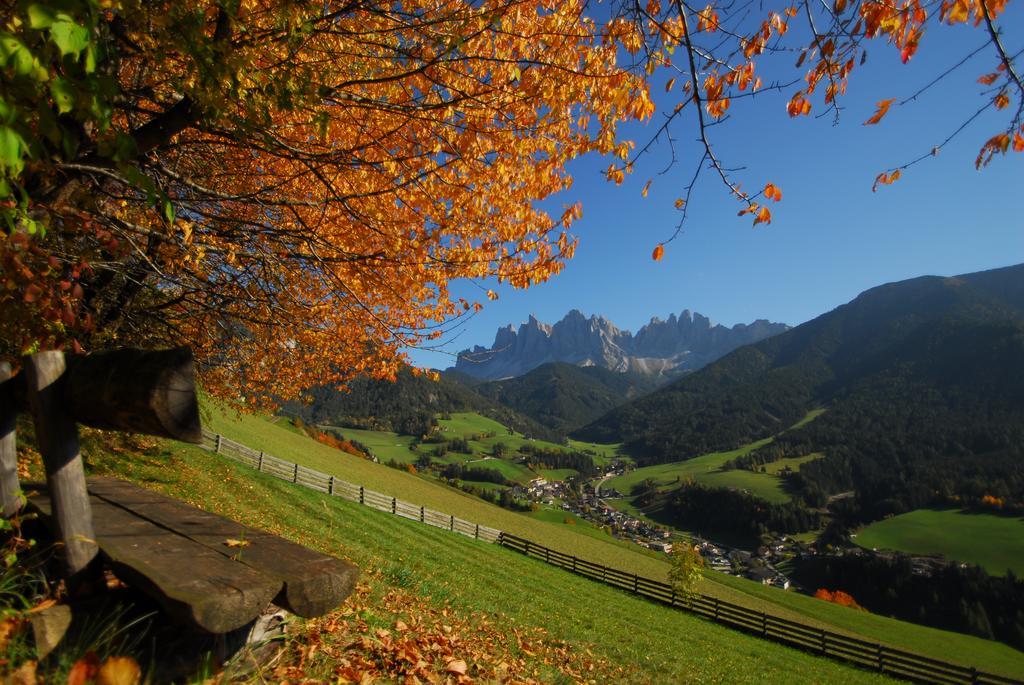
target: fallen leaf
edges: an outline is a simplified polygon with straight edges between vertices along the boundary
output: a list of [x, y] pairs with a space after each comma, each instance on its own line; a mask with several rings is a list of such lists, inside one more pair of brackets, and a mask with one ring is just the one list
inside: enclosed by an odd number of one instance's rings
[[141, 670], [137, 662], [131, 657], [109, 657], [100, 668], [96, 680], [97, 685], [137, 685], [141, 678]]
[[461, 675], [465, 675], [467, 670], [467, 665], [465, 661], [461, 660], [450, 660], [446, 667], [446, 672]]
[[36, 685], [37, 681], [37, 661], [26, 661], [15, 671], [10, 675], [10, 679], [4, 681], [13, 685]]
[[5, 649], [10, 639], [22, 631], [26, 625], [24, 619], [11, 617], [0, 621], [0, 653]]
[[231, 539], [227, 539], [224, 544], [230, 548], [242, 548], [247, 547], [251, 545], [251, 541], [243, 540]]
[[67, 680], [67, 685], [85, 685], [90, 681], [94, 680], [99, 671], [100, 661], [94, 652], [88, 652], [85, 656], [80, 659], [74, 664], [69, 672]]

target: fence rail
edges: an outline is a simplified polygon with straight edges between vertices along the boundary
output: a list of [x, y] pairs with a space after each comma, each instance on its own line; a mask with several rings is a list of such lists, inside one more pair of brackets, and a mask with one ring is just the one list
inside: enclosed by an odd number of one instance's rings
[[425, 508], [335, 477], [273, 456], [234, 441], [204, 428], [202, 446], [249, 467], [274, 477], [334, 496], [340, 497], [388, 513], [491, 543], [497, 542], [502, 531], [457, 518], [453, 515]]
[[810, 626], [701, 594], [682, 596], [669, 584], [578, 558], [511, 534], [404, 501], [270, 455], [238, 443], [204, 428], [201, 446], [271, 476], [401, 517], [502, 546], [573, 573], [703, 617], [718, 623], [783, 644], [906, 680], [947, 685], [1024, 685], [1022, 681], [922, 656], [884, 645]]
[[690, 611], [713, 621], [793, 647], [900, 678], [921, 682], [951, 684], [1020, 685], [1022, 681], [941, 661], [838, 633], [813, 627], [701, 594], [687, 596], [680, 594], [669, 584], [608, 567], [571, 556], [506, 532], [501, 535], [498, 544], [523, 554], [586, 577], [677, 608]]

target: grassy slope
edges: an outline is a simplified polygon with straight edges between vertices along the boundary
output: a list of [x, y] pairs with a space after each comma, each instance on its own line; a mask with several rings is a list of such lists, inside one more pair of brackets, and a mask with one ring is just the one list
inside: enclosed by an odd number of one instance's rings
[[941, 553], [948, 558], [977, 564], [994, 574], [1004, 574], [1008, 568], [1018, 575], [1024, 575], [1024, 521], [1018, 518], [969, 513], [956, 510], [919, 510], [874, 523], [859, 532], [854, 541], [865, 548], [891, 549], [921, 554]]
[[684, 461], [643, 467], [607, 481], [606, 486], [628, 495], [632, 487], [646, 479], [653, 479], [658, 486], [674, 485], [679, 481], [690, 479], [710, 486], [721, 487], [735, 487], [749, 490], [754, 494], [772, 502], [789, 502], [789, 497], [782, 489], [780, 479], [773, 475], [757, 473], [741, 469], [722, 470], [721, 466], [730, 460], [748, 453], [770, 442], [770, 438], [751, 443], [732, 451], [712, 453]]
[[[240, 442], [259, 446], [269, 453], [403, 499], [521, 536], [570, 554], [657, 579], [665, 579], [668, 567], [664, 557], [629, 544], [584, 534], [573, 526], [540, 520], [505, 510], [440, 484], [344, 454], [253, 416], [238, 417], [214, 413], [207, 422], [208, 427]], [[855, 611], [806, 596], [765, 587], [756, 583], [710, 572], [702, 586], [702, 592], [761, 611], [765, 610], [787, 618], [912, 650], [934, 658], [988, 664], [988, 668], [1011, 674], [1024, 672], [1024, 654], [998, 643]]]
[[[787, 465], [792, 469], [798, 469], [801, 464], [816, 458], [821, 455], [808, 455], [803, 457], [786, 459], [767, 465], [764, 473], [749, 471], [744, 469], [722, 470], [721, 466], [727, 462], [772, 442], [774, 438], [770, 437], [753, 442], [731, 451], [710, 453], [689, 460], [644, 467], [608, 481], [607, 486], [628, 495], [633, 485], [650, 478], [659, 486], [673, 485], [677, 482], [689, 479], [713, 487], [732, 487], [746, 490], [770, 502], [781, 503], [789, 501], [790, 497], [784, 490], [782, 480], [776, 475], [780, 469]], [[817, 418], [827, 410], [819, 408], [810, 411], [787, 431], [803, 426]]]
[[[351, 560], [361, 567], [370, 605], [358, 614], [372, 628], [394, 628], [388, 602], [395, 592], [415, 593], [417, 612], [444, 611], [450, 623], [465, 619], [510, 635], [513, 645], [530, 625], [546, 630], [547, 640], [584, 659], [599, 660], [625, 668], [617, 679], [633, 683], [690, 682], [889, 682], [875, 674], [850, 668], [718, 626], [685, 613], [650, 603], [500, 548], [322, 495], [260, 474], [193, 447], [170, 443], [161, 443], [143, 455], [122, 452], [90, 456], [90, 471], [122, 476], [237, 520], [258, 522], [259, 526], [311, 547]], [[353, 649], [350, 634], [341, 644], [331, 644], [328, 633], [315, 630], [320, 650], [302, 664], [306, 676], [328, 679], [335, 664], [332, 653]], [[510, 655], [523, 660], [543, 682], [568, 682], [552, 665], [527, 650]], [[471, 654], [455, 653], [474, 667]]]
[[[435, 461], [442, 463], [467, 462], [492, 453], [495, 443], [503, 443], [510, 456], [501, 463], [495, 461], [475, 462], [474, 466], [492, 468], [500, 472], [512, 481], [524, 484], [537, 475], [525, 467], [513, 462], [514, 454], [523, 446], [527, 445], [548, 450], [566, 450], [565, 446], [541, 440], [528, 439], [518, 432], [509, 433], [508, 429], [498, 422], [474, 412], [452, 413], [451, 418], [438, 420], [442, 435], [450, 439], [475, 435], [482, 436], [491, 433], [495, 435], [468, 442], [473, 455], [449, 454]], [[331, 427], [346, 438], [356, 440], [365, 445], [382, 461], [394, 460], [400, 463], [414, 463], [422, 452], [428, 452], [434, 447], [429, 444], [421, 446], [419, 453], [409, 449], [414, 438], [390, 432]], [[618, 446], [572, 441], [570, 448], [580, 450], [588, 450], [594, 453], [595, 463], [604, 464], [611, 460]], [[566, 477], [577, 472], [568, 470], [561, 477]]]

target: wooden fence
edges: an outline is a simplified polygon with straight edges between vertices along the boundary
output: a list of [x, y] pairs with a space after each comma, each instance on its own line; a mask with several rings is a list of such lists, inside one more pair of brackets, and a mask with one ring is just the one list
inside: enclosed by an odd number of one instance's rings
[[269, 475], [333, 496], [338, 496], [371, 508], [447, 530], [480, 540], [493, 543], [499, 541], [502, 531], [460, 519], [452, 515], [436, 511], [395, 498], [337, 478], [333, 476], [281, 459], [233, 441], [221, 435], [203, 429], [203, 447]]
[[1020, 685], [1021, 681], [929, 658], [890, 647], [822, 629], [816, 628], [701, 594], [689, 596], [679, 595], [669, 584], [580, 559], [543, 546], [526, 539], [502, 532], [498, 544], [549, 564], [667, 605], [689, 611], [719, 623], [784, 644], [900, 678], [921, 682], [951, 684], [974, 683], [990, 685]]
[[500, 530], [480, 525], [403, 501], [269, 455], [203, 429], [203, 447], [272, 476], [334, 496], [338, 496], [378, 510], [496, 544], [577, 574], [678, 609], [689, 611], [721, 624], [793, 647], [907, 680], [948, 685], [970, 684], [987, 685], [1024, 685], [1023, 681], [933, 659], [872, 642], [810, 626], [701, 594], [689, 596], [678, 595], [669, 584], [577, 558]]

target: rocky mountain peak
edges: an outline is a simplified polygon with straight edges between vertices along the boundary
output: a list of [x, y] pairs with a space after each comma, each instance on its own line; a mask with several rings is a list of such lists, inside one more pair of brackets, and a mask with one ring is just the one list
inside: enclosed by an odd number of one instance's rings
[[491, 349], [478, 346], [459, 353], [456, 370], [477, 377], [491, 380], [519, 376], [547, 362], [566, 362], [582, 366], [599, 366], [620, 372], [633, 371], [662, 375], [697, 369], [736, 348], [787, 330], [788, 326], [761, 320], [728, 328], [714, 323], [703, 315], [684, 309], [678, 316], [674, 313], [665, 320], [655, 317], [635, 333], [620, 329], [602, 315], [588, 317], [578, 309], [572, 309], [559, 321], [552, 325], [541, 322], [532, 314], [516, 329], [511, 324], [498, 329]]

